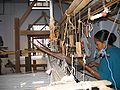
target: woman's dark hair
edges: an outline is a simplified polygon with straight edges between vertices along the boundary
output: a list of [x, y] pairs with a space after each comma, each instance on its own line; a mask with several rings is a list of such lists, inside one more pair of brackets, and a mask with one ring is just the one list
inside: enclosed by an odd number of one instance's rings
[[117, 38], [114, 33], [111, 33], [109, 31], [105, 30], [101, 30], [97, 32], [94, 36], [94, 38], [95, 38], [101, 42], [105, 42], [107, 40], [109, 33], [110, 33], [109, 39], [108, 38], [108, 43], [109, 45], [113, 45], [113, 44], [116, 40]]

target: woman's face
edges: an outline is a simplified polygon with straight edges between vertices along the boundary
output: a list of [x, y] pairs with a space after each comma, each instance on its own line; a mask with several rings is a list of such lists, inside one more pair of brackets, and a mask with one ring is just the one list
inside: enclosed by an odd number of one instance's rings
[[94, 39], [96, 47], [97, 50], [98, 48], [98, 52], [99, 51], [104, 48], [105, 48], [105, 43], [98, 41], [100, 40]]

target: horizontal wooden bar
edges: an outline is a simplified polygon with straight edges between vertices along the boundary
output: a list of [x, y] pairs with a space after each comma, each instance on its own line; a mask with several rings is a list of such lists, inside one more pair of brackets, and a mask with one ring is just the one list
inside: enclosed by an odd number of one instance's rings
[[[35, 67], [33, 66], [38, 67], [47, 67], [47, 64], [31, 64], [32, 67]], [[25, 67], [27, 65], [23, 64], [20, 64], [20, 67]]]
[[49, 30], [41, 31], [36, 30], [32, 31], [28, 30], [20, 30], [20, 35], [24, 35], [24, 36], [28, 35], [33, 36], [49, 36], [50, 35], [50, 31]]
[[[28, 50], [20, 50], [20, 54], [31, 53], [41, 53], [41, 51], [39, 50], [30, 50], [32, 51]], [[1, 52], [0, 50], [0, 55], [7, 55], [5, 54], [11, 55], [17, 53], [14, 51], [7, 51]]]
[[8, 50], [8, 47], [2, 46], [0, 46], [0, 50]]

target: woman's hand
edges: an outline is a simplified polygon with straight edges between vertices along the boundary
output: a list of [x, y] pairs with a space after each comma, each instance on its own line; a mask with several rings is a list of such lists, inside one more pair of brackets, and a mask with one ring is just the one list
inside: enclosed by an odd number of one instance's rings
[[88, 66], [91, 67], [98, 67], [99, 65], [99, 63], [92, 61], [88, 63]]

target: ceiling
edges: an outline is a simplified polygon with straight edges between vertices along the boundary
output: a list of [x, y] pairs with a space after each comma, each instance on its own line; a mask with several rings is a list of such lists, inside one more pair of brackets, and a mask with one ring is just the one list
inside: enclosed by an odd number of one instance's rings
[[4, 3], [2, 2], [7, 3], [28, 3], [28, 0], [0, 0], [0, 3]]
[[[0, 3], [4, 3], [2, 2], [7, 3], [28, 3], [29, 0], [0, 0]], [[68, 4], [71, 4], [73, 0], [52, 0], [55, 2], [60, 2]], [[47, 1], [48, 0], [46, 0], [46, 1]]]

